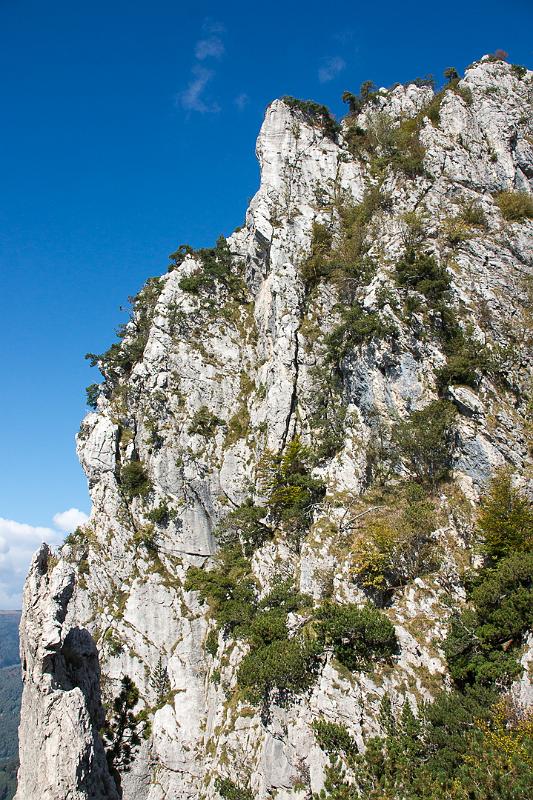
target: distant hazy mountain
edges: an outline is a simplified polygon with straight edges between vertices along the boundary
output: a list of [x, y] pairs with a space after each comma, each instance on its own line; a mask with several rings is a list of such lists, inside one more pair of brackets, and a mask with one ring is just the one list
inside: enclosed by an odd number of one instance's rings
[[20, 618], [20, 611], [0, 611], [0, 800], [11, 800], [16, 790], [16, 780], [18, 765], [18, 727], [20, 711], [20, 703], [22, 687], [19, 664], [19, 640], [18, 629]]

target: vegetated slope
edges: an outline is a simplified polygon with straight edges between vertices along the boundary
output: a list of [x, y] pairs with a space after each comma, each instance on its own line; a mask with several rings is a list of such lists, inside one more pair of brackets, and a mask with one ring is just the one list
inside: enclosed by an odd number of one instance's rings
[[19, 666], [0, 668], [0, 800], [11, 800], [16, 790], [16, 781], [18, 765], [18, 728], [20, 712], [20, 705], [22, 690], [22, 683]]
[[0, 668], [17, 664], [20, 662], [19, 653], [19, 635], [20, 611], [0, 611]]
[[18, 730], [22, 685], [19, 662], [19, 633], [20, 611], [0, 611], [0, 800], [11, 800], [15, 793], [18, 764]]
[[25, 660], [19, 800], [47, 792], [50, 798], [239, 798], [391, 800], [524, 800], [531, 795], [531, 449], [531, 273], [533, 149], [531, 123], [532, 72], [487, 56], [436, 93], [427, 79], [378, 91], [368, 85], [345, 97], [351, 111], [340, 126], [316, 103], [285, 98], [270, 105], [257, 144], [262, 181], [241, 229], [206, 250], [178, 247], [164, 276], [150, 279], [134, 300], [131, 318], [107, 353], [89, 356], [106, 378], [87, 390], [92, 408], [78, 434], [78, 451], [89, 481], [94, 513], [56, 555], [44, 545], [33, 563], [25, 588], [22, 645]]

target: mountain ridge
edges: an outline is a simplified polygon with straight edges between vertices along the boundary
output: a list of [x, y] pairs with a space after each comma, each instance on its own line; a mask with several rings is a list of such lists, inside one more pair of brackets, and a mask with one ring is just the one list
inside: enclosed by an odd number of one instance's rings
[[[166, 275], [149, 280], [134, 301], [132, 316], [106, 354], [90, 356], [106, 379], [88, 390], [94, 409], [82, 423], [76, 444], [94, 504], [89, 524], [71, 535], [57, 555], [43, 544], [26, 581], [21, 636], [24, 682], [18, 798], [232, 798], [378, 797], [369, 759], [379, 735], [422, 747], [413, 719], [423, 720], [425, 704], [472, 684], [486, 692], [503, 680], [517, 712], [531, 704], [527, 624], [521, 615], [503, 642], [489, 639], [473, 657], [459, 630], [465, 606], [483, 625], [496, 624], [483, 598], [483, 580], [505, 580], [519, 593], [527, 588], [527, 555], [511, 568], [510, 553], [487, 524], [480, 551], [477, 517], [492, 513], [490, 490], [523, 514], [511, 530], [516, 552], [526, 552], [524, 498], [531, 494], [530, 321], [533, 150], [529, 119], [532, 73], [486, 56], [440, 92], [416, 83], [351, 97], [352, 113], [337, 127], [319, 106], [285, 97], [270, 104], [256, 145], [262, 182], [247, 211], [245, 225], [210, 249], [177, 248]], [[420, 797], [399, 786], [405, 775], [395, 766], [393, 797]], [[459, 786], [469, 759], [445, 778]], [[470, 592], [470, 569], [478, 569], [481, 589]], [[390, 709], [402, 720], [402, 731], [391, 732]], [[522, 779], [518, 761], [508, 773]], [[369, 785], [357, 785], [358, 769]]]

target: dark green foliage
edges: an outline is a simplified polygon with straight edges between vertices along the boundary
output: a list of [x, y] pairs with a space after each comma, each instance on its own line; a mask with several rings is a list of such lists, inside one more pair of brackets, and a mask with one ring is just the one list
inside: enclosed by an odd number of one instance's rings
[[338, 661], [351, 671], [368, 671], [376, 661], [389, 660], [398, 652], [398, 645], [393, 624], [382, 612], [370, 605], [359, 607], [353, 604], [339, 605], [327, 601], [317, 612], [316, 617], [318, 621], [317, 632], [318, 640], [323, 647], [332, 647], [334, 654]]
[[212, 412], [205, 405], [196, 411], [192, 418], [188, 429], [188, 433], [202, 436], [206, 438], [211, 438], [215, 433], [217, 428], [225, 425], [225, 422]]
[[[250, 645], [250, 653], [242, 660], [238, 675], [239, 685], [248, 690], [248, 695], [253, 702], [266, 701], [271, 692], [276, 691], [279, 700], [288, 700], [290, 695], [304, 689], [312, 682], [317, 653], [315, 644], [304, 640], [301, 636], [288, 640], [287, 615], [302, 608], [309, 602], [307, 598], [297, 593], [292, 582], [279, 582], [274, 584], [269, 594], [259, 602], [257, 598], [257, 589], [248, 560], [243, 557], [240, 548], [227, 546], [220, 551], [215, 569], [208, 571], [193, 567], [188, 570], [185, 589], [199, 591], [203, 599], [208, 602], [219, 629], [238, 638], [244, 638]], [[211, 631], [206, 642], [206, 649], [212, 656], [217, 652], [216, 631]]]
[[233, 259], [226, 239], [220, 235], [214, 248], [206, 248], [194, 251], [194, 255], [201, 263], [201, 269], [189, 276], [182, 278], [179, 284], [182, 290], [195, 295], [203, 295], [214, 302], [216, 290], [221, 288], [238, 301], [245, 301], [246, 288], [242, 280], [233, 270]]
[[311, 245], [311, 252], [307, 259], [303, 263], [301, 270], [302, 277], [308, 287], [312, 287], [331, 274], [331, 257], [333, 236], [330, 230], [324, 225], [315, 221], [312, 226]]
[[228, 778], [217, 778], [215, 782], [215, 787], [220, 796], [224, 800], [254, 800], [254, 796], [249, 788], [245, 788]]
[[272, 530], [263, 521], [267, 514], [267, 509], [254, 505], [250, 498], [241, 506], [228, 514], [215, 530], [218, 543], [222, 546], [240, 544], [245, 555], [250, 557], [256, 549], [271, 538]]
[[214, 658], [218, 650], [218, 629], [211, 629], [208, 634], [205, 641], [205, 649], [207, 653]]
[[173, 512], [169, 508], [168, 504], [163, 500], [158, 506], [146, 514], [147, 519], [156, 524], [161, 525], [166, 525], [171, 517]]
[[243, 658], [238, 673], [238, 683], [248, 689], [248, 694], [252, 702], [267, 701], [274, 690], [277, 703], [287, 702], [291, 695], [300, 693], [309, 687], [314, 682], [317, 665], [318, 650], [316, 642], [306, 641], [301, 635], [290, 639], [276, 639], [263, 647], [253, 650]]
[[452, 454], [455, 435], [454, 430], [455, 409], [451, 403], [437, 399], [421, 410], [413, 412], [407, 420], [397, 423], [393, 431], [393, 438], [397, 445], [401, 455], [407, 462], [411, 472], [419, 482], [434, 490], [438, 483], [448, 477], [452, 461]]
[[477, 388], [480, 382], [482, 373], [488, 368], [489, 362], [487, 353], [482, 344], [474, 340], [468, 333], [463, 332], [459, 325], [452, 331], [453, 322], [449, 325], [444, 337], [443, 348], [447, 358], [446, 365], [436, 371], [436, 383], [441, 393], [450, 385], [462, 385]]
[[402, 120], [399, 125], [395, 124], [392, 118], [382, 112], [371, 118], [366, 135], [366, 139], [372, 155], [371, 167], [375, 173], [384, 174], [389, 166], [398, 171], [402, 172], [410, 179], [424, 174], [424, 162], [425, 149], [420, 140], [420, 120], [416, 118]]
[[517, 489], [513, 486], [510, 472], [505, 470], [496, 474], [491, 483], [488, 490], [481, 503], [481, 512], [479, 516], [477, 526], [483, 541], [483, 550], [491, 563], [518, 551], [531, 551], [533, 543], [533, 511], [527, 498]]
[[137, 362], [141, 360], [148, 340], [148, 336], [156, 305], [162, 287], [161, 278], [150, 278], [136, 296], [129, 299], [132, 304], [132, 313], [128, 323], [119, 327], [117, 334], [122, 341], [115, 343], [104, 353], [100, 355], [89, 353], [85, 356], [90, 362], [91, 366], [98, 366], [105, 378], [115, 383], [123, 376], [128, 376]]
[[342, 753], [346, 755], [351, 755], [357, 753], [357, 746], [352, 736], [350, 735], [345, 726], [322, 719], [318, 719], [313, 722], [313, 730], [317, 741], [322, 750], [330, 755], [335, 754]]
[[275, 526], [281, 526], [289, 542], [298, 550], [303, 536], [311, 523], [314, 506], [324, 497], [326, 485], [319, 479], [312, 477], [311, 470], [314, 464], [314, 453], [300, 442], [299, 437], [295, 437], [286, 447], [282, 453], [265, 453], [258, 467], [258, 475], [262, 491], [268, 494], [267, 504], [269, 516]]
[[378, 312], [367, 310], [359, 304], [342, 308], [341, 321], [326, 338], [327, 356], [328, 362], [339, 366], [345, 357], [359, 346], [369, 342], [376, 338], [382, 339], [395, 333], [395, 328], [389, 323], [384, 321]]
[[243, 556], [240, 546], [228, 546], [219, 551], [214, 569], [208, 571], [194, 566], [188, 570], [185, 583], [185, 589], [199, 591], [203, 600], [209, 603], [210, 609], [219, 626], [227, 635], [232, 634], [238, 637], [246, 635], [256, 610], [257, 602], [256, 583], [251, 572], [250, 562]]
[[168, 268], [169, 273], [170, 272], [179, 267], [183, 263], [187, 256], [194, 254], [194, 249], [190, 245], [186, 244], [181, 244], [177, 249], [177, 250], [169, 255], [169, 259], [171, 263]]
[[395, 274], [396, 281], [399, 286], [418, 292], [426, 298], [432, 307], [436, 307], [446, 297], [451, 285], [450, 277], [445, 267], [439, 264], [432, 254], [423, 252], [413, 247], [407, 249], [404, 255], [396, 265]]
[[457, 70], [453, 67], [448, 67], [448, 68], [444, 70], [444, 77], [449, 81], [447, 82], [451, 82], [459, 80], [459, 74]]
[[120, 471], [120, 483], [123, 491], [129, 499], [137, 496], [144, 497], [151, 491], [152, 485], [150, 480], [141, 461], [137, 460], [132, 460], [122, 465]]
[[152, 686], [156, 694], [157, 702], [159, 707], [165, 704], [169, 699], [171, 692], [171, 685], [169, 680], [167, 667], [163, 663], [160, 655], [156, 667], [153, 669], [150, 680]]
[[418, 87], [428, 87], [434, 89], [435, 85], [435, 79], [432, 74], [428, 74], [423, 78], [418, 77], [410, 81], [408, 81], [406, 85], [412, 84]]
[[[533, 743], [531, 719], [518, 717], [510, 702], [497, 701], [494, 693], [478, 687], [474, 690], [441, 692], [434, 703], [422, 705], [419, 716], [415, 716], [408, 702], [404, 702], [401, 712], [393, 710], [387, 695], [382, 704], [380, 719], [384, 735], [367, 740], [365, 754], [359, 754], [355, 749], [331, 750], [324, 791], [314, 800], [432, 800], [529, 800], [533, 787], [531, 765]], [[355, 774], [356, 783], [346, 780], [346, 766]]]
[[327, 107], [313, 101], [307, 100], [302, 100], [289, 96], [283, 96], [282, 101], [291, 108], [300, 112], [307, 123], [320, 129], [325, 136], [335, 141], [340, 130], [340, 126], [333, 117]]
[[149, 734], [149, 726], [143, 713], [134, 713], [134, 709], [139, 700], [139, 691], [136, 685], [129, 676], [124, 676], [121, 682], [121, 691], [113, 702], [112, 713], [106, 721], [103, 731], [103, 738], [107, 745], [106, 754], [109, 765], [112, 770], [128, 771], [143, 737], [144, 738]]
[[526, 76], [527, 72], [527, 68], [524, 66], [515, 64], [511, 64], [511, 70], [513, 74], [513, 75], [519, 79], [521, 79]]
[[342, 391], [342, 385], [339, 375], [338, 369], [328, 364], [322, 367], [314, 367], [311, 372], [313, 380], [313, 389], [309, 399], [310, 414], [309, 419], [309, 424], [314, 445], [313, 450], [318, 464], [322, 461], [333, 457], [343, 447], [345, 439], [345, 423], [347, 411]]
[[18, 758], [14, 758], [1, 762], [0, 763], [0, 800], [12, 800], [15, 794], [17, 787], [17, 774], [19, 766]]
[[97, 402], [99, 397], [101, 393], [101, 385], [94, 383], [86, 387], [86, 405], [96, 411], [97, 406]]
[[348, 104], [349, 108], [349, 113], [354, 116], [360, 113], [366, 104], [372, 102], [378, 96], [377, 88], [373, 82], [369, 80], [365, 80], [360, 86], [360, 91], [358, 95], [356, 95], [348, 91], [345, 91], [342, 96], [342, 101]]
[[459, 685], [475, 682], [488, 685], [505, 683], [521, 673], [522, 669], [517, 660], [517, 652], [527, 631], [533, 624], [533, 553], [518, 552], [500, 561], [495, 567], [482, 570], [469, 593], [469, 605], [464, 611], [453, 618], [445, 646], [445, 651], [451, 675]]
[[504, 219], [513, 222], [521, 222], [527, 219], [533, 218], [533, 198], [527, 192], [521, 191], [504, 191], [495, 196], [496, 202]]

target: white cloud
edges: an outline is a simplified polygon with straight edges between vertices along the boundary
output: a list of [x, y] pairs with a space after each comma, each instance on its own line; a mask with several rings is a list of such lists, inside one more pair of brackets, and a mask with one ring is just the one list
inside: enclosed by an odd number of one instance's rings
[[63, 538], [63, 534], [48, 527], [33, 526], [11, 520], [0, 518], [0, 609], [15, 609], [21, 607], [21, 593], [24, 580], [33, 554], [42, 542], [46, 541], [52, 545], [59, 545]]
[[196, 43], [195, 51], [195, 55], [198, 60], [203, 60], [209, 57], [221, 58], [225, 51], [224, 45], [221, 39], [217, 35], [209, 38], [200, 40]]
[[87, 522], [89, 518], [87, 514], [75, 508], [71, 508], [65, 511], [56, 513], [53, 518], [54, 525], [62, 531], [69, 533], [75, 530], [77, 527], [82, 526]]
[[215, 113], [220, 111], [220, 106], [216, 102], [206, 100], [204, 94], [206, 87], [215, 75], [214, 70], [206, 68], [203, 63], [208, 59], [220, 59], [224, 55], [225, 47], [220, 35], [226, 31], [221, 23], [206, 17], [202, 26], [203, 31], [207, 36], [198, 40], [194, 50], [195, 56], [191, 71], [191, 78], [185, 90], [180, 93], [176, 99], [178, 104], [187, 111], [193, 111], [201, 113]]
[[185, 110], [203, 113], [217, 113], [220, 109], [218, 104], [206, 101], [203, 95], [206, 86], [213, 76], [214, 72], [199, 65], [194, 65], [192, 68], [193, 77], [185, 91], [179, 97], [180, 103]]
[[323, 60], [323, 64], [319, 70], [318, 75], [320, 83], [325, 83], [331, 81], [345, 69], [346, 65], [345, 61], [340, 56], [331, 57]]
[[241, 112], [247, 106], [249, 102], [249, 96], [245, 93], [240, 93], [236, 98], [235, 96], [234, 103]]
[[34, 526], [0, 517], [0, 609], [19, 609], [21, 605], [21, 597], [23, 584], [33, 555], [43, 541], [54, 547], [58, 546], [62, 543], [65, 533], [73, 530], [79, 525], [85, 524], [88, 519], [88, 515], [74, 507], [54, 515], [53, 522], [57, 529], [43, 526]]

